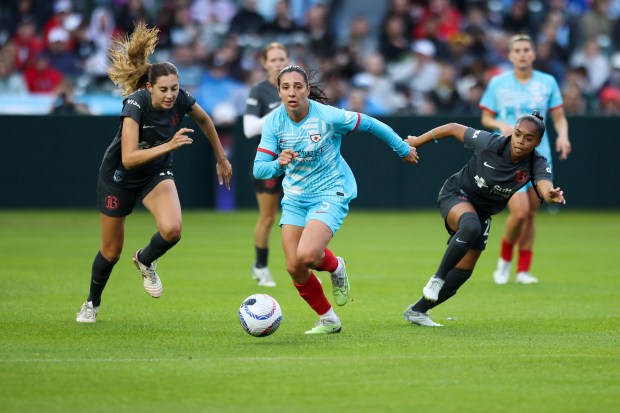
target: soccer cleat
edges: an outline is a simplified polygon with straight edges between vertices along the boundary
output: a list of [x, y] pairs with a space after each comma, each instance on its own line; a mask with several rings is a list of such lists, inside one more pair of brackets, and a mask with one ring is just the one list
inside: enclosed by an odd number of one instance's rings
[[94, 307], [92, 301], [86, 301], [81, 307], [78, 313], [77, 312], [76, 322], [85, 323], [95, 323], [97, 314], [99, 310], [99, 307]]
[[432, 301], [438, 301], [438, 295], [441, 289], [445, 283], [445, 281], [435, 276], [432, 276], [426, 285], [423, 289], [423, 294], [426, 299]]
[[518, 272], [516, 276], [516, 283], [521, 284], [534, 284], [539, 282], [539, 280], [530, 273], [528, 272]]
[[342, 306], [346, 304], [349, 298], [350, 292], [350, 286], [348, 276], [346, 271], [346, 267], [345, 260], [340, 257], [336, 257], [340, 264], [340, 270], [336, 270], [335, 272], [331, 273], [332, 289], [335, 302], [337, 305]]
[[162, 283], [159, 276], [156, 272], [156, 261], [152, 262], [150, 266], [148, 267], [141, 263], [138, 259], [138, 255], [141, 250], [138, 250], [133, 257], [133, 261], [136, 266], [140, 272], [143, 278], [143, 284], [146, 292], [154, 298], [158, 298], [162, 295], [163, 289]]
[[405, 320], [409, 322], [420, 326], [431, 327], [440, 327], [444, 325], [436, 323], [430, 319], [428, 313], [417, 312], [412, 309], [413, 305], [410, 305], [404, 312], [404, 316]]
[[334, 318], [325, 318], [327, 319], [322, 319], [317, 323], [315, 327], [310, 330], [306, 331], [305, 334], [328, 334], [339, 333], [341, 330], [341, 323], [338, 318], [332, 319]]
[[501, 258], [499, 258], [496, 271], [493, 273], [494, 283], [502, 285], [508, 283], [510, 275], [511, 261], [506, 261]]
[[258, 268], [253, 265], [252, 270], [253, 279], [254, 277], [257, 281], [259, 286], [270, 287], [275, 287], [276, 285], [275, 281], [274, 281], [272, 276], [268, 267]]

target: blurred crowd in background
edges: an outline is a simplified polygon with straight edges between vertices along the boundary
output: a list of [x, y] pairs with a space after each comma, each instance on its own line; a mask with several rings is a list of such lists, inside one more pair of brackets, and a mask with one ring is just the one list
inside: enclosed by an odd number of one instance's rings
[[[160, 29], [159, 45], [152, 61], [169, 60], [178, 67], [181, 83], [217, 121], [225, 122], [242, 115], [250, 86], [265, 77], [259, 55], [266, 44], [276, 40], [288, 46], [291, 61], [314, 73], [313, 81], [321, 83], [333, 105], [374, 115], [479, 115], [478, 101], [491, 76], [511, 68], [507, 47], [510, 36], [517, 33], [529, 34], [535, 41], [537, 57], [534, 68], [554, 75], [562, 90], [567, 115], [619, 115], [620, 108], [620, 0], [183, 0], [0, 0], [0, 99], [6, 107], [19, 96], [54, 96], [50, 113], [89, 112], [88, 104], [76, 103], [82, 97], [121, 96], [106, 75], [107, 51], [113, 39], [131, 33], [136, 22], [145, 22]], [[121, 110], [116, 104], [114, 114]]]

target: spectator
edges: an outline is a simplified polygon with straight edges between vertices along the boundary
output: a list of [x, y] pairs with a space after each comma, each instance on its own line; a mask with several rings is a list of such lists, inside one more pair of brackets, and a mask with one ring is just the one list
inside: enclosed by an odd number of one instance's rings
[[116, 20], [117, 26], [124, 34], [132, 34], [134, 27], [141, 23], [147, 24], [149, 22], [149, 18], [147, 10], [142, 0], [127, 0], [118, 10], [116, 14]]
[[43, 51], [36, 56], [34, 64], [24, 72], [24, 76], [30, 93], [52, 93], [64, 78], [63, 74], [50, 66], [50, 59]]
[[581, 42], [587, 42], [590, 40], [595, 40], [599, 47], [606, 50], [611, 47], [613, 28], [614, 23], [612, 19], [608, 14], [610, 0], [591, 0], [590, 9], [579, 18], [580, 34]]
[[574, 68], [579, 67], [584, 67], [587, 71], [589, 82], [591, 89], [583, 91], [589, 94], [596, 95], [609, 78], [611, 71], [611, 66], [609, 58], [603, 54], [599, 45], [593, 38], [586, 41], [577, 52], [570, 57], [570, 66]]
[[69, 32], [60, 27], [55, 27], [48, 33], [48, 46], [44, 52], [49, 58], [50, 66], [64, 74], [64, 75], [75, 79], [84, 72], [80, 61], [77, 56], [68, 49], [68, 45], [70, 38]]
[[25, 16], [20, 21], [17, 27], [15, 34], [11, 40], [16, 46], [15, 65], [17, 69], [23, 71], [30, 67], [34, 61], [37, 54], [43, 50], [45, 46], [41, 38], [37, 34], [37, 30], [35, 20], [30, 16]]
[[291, 40], [292, 35], [299, 31], [303, 31], [303, 27], [296, 23], [291, 14], [289, 4], [287, 0], [281, 0], [276, 3], [274, 20], [265, 24], [263, 30], [263, 34], [269, 39], [280, 42], [284, 44], [289, 44]]
[[380, 53], [373, 53], [366, 57], [364, 64], [364, 70], [353, 77], [352, 81], [353, 85], [360, 87], [366, 87], [369, 99], [376, 103], [388, 113], [395, 113], [401, 111], [406, 105], [405, 98], [402, 93], [398, 92], [387, 75], [384, 58]]
[[25, 94], [29, 91], [23, 76], [20, 72], [13, 70], [12, 62], [8, 62], [6, 57], [2, 56], [0, 59], [0, 95], [11, 94], [16, 94], [18, 95]]
[[410, 49], [410, 41], [406, 31], [406, 25], [404, 19], [397, 15], [390, 15], [385, 21], [381, 29], [379, 49], [388, 64], [399, 61], [406, 56]]
[[56, 98], [53, 103], [49, 113], [56, 115], [87, 115], [91, 114], [87, 104], [74, 102], [74, 85], [72, 81], [65, 79], [58, 86], [56, 93]]
[[336, 39], [328, 23], [327, 6], [322, 4], [318, 4], [308, 9], [306, 30], [309, 38], [309, 47], [319, 59], [332, 57], [336, 51]]
[[429, 99], [433, 104], [435, 109], [435, 113], [444, 115], [454, 113], [460, 113], [464, 111], [464, 103], [457, 90], [456, 83], [456, 74], [454, 69], [449, 63], [443, 63], [439, 65], [441, 68], [440, 77], [436, 87], [429, 93]]
[[261, 14], [257, 12], [257, 0], [245, 0], [243, 6], [231, 20], [228, 33], [233, 35], [240, 36], [246, 35], [249, 36], [259, 36], [265, 24], [264, 19]]

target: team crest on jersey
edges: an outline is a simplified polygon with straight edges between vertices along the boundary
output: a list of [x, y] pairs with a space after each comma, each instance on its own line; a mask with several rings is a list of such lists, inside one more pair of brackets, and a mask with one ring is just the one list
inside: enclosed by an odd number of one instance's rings
[[515, 174], [515, 176], [514, 181], [517, 182], [522, 183], [526, 181], [528, 175], [526, 171], [517, 171]]
[[123, 179], [125, 175], [124, 171], [116, 170], [113, 176], [113, 180], [116, 182], [121, 182]]
[[320, 138], [321, 140], [321, 135], [319, 134], [313, 134], [315, 135], [310, 135], [310, 140], [315, 143], [319, 142]]
[[173, 127], [175, 127], [180, 121], [180, 115], [178, 114], [176, 114], [172, 117], [171, 122]]

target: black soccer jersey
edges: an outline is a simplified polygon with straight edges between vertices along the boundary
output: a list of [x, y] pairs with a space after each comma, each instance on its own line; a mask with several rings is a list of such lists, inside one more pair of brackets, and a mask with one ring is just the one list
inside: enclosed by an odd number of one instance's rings
[[489, 216], [496, 214], [505, 208], [511, 196], [530, 181], [532, 172], [534, 176], [534, 181], [545, 180], [552, 181], [552, 174], [548, 163], [545, 158], [536, 151], [534, 153], [534, 161], [532, 165], [530, 156], [519, 162], [513, 163], [510, 158], [510, 146], [505, 144], [509, 138], [484, 131], [468, 128], [464, 136], [464, 144], [466, 148], [474, 149], [474, 153], [467, 164], [457, 173], [448, 179], [449, 183], [459, 187], [482, 215]]
[[105, 179], [112, 180], [116, 183], [128, 188], [140, 186], [149, 179], [157, 171], [163, 168], [172, 166], [172, 152], [167, 153], [152, 161], [127, 171], [122, 163], [121, 147], [122, 121], [123, 117], [129, 117], [135, 120], [139, 125], [139, 140], [138, 149], [147, 149], [168, 142], [180, 128], [181, 121], [186, 113], [190, 112], [196, 101], [188, 92], [181, 88], [177, 98], [172, 108], [165, 110], [157, 110], [152, 106], [150, 92], [146, 89], [141, 89], [124, 98], [121, 116], [121, 125], [114, 139], [105, 152], [99, 174]]
[[276, 87], [267, 80], [263, 80], [252, 87], [246, 102], [246, 107], [245, 114], [249, 115], [253, 115], [261, 118], [269, 113], [274, 109], [280, 105], [281, 101]]

